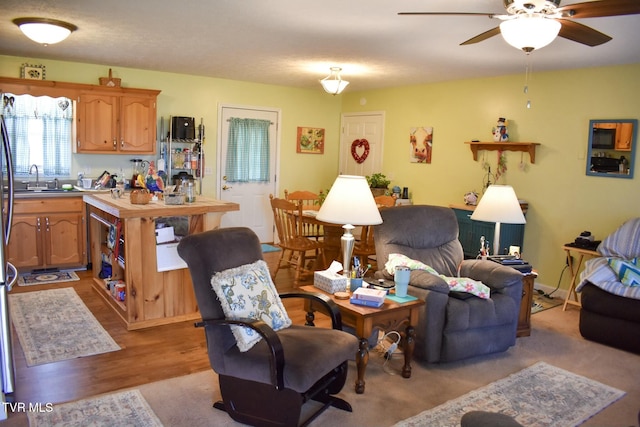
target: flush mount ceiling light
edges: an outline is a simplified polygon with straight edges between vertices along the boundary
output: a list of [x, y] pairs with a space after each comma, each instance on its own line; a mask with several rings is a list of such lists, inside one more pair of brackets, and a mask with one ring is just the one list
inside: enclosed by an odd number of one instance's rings
[[14, 22], [28, 38], [38, 43], [46, 45], [53, 44], [60, 42], [67, 38], [73, 31], [77, 30], [76, 26], [66, 22], [53, 19], [43, 18], [36, 18], [31, 17], [27, 18], [17, 18], [12, 21]]
[[506, 42], [512, 46], [529, 53], [536, 49], [539, 49], [548, 45], [557, 37], [561, 27], [561, 23], [557, 20], [548, 18], [536, 13], [530, 14], [521, 14], [516, 18], [503, 21], [500, 25], [500, 32]]
[[349, 82], [341, 79], [340, 74], [342, 69], [339, 67], [330, 67], [331, 72], [330, 75], [320, 81], [325, 91], [330, 94], [335, 95], [339, 94], [345, 89]]

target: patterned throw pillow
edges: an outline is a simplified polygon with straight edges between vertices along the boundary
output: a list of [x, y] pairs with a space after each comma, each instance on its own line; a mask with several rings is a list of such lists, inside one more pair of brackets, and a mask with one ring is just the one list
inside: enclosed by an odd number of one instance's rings
[[[262, 259], [253, 263], [222, 271], [212, 276], [211, 285], [221, 303], [222, 308], [226, 317], [231, 319], [248, 318], [263, 321], [273, 329], [278, 330], [289, 327], [292, 323], [288, 316], [270, 276], [267, 265]], [[246, 352], [263, 338], [254, 330], [244, 326], [232, 325], [231, 330], [236, 339], [238, 348], [242, 352]]]
[[619, 281], [623, 284], [631, 287], [636, 286], [640, 286], [640, 272], [639, 259], [637, 258], [628, 261], [618, 258], [608, 258], [607, 261], [609, 265], [614, 271], [618, 277]]

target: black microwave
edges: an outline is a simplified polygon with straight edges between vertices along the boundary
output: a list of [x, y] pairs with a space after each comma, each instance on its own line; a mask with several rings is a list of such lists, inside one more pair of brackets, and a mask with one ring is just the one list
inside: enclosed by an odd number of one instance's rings
[[592, 128], [592, 142], [591, 146], [595, 149], [614, 149], [615, 147], [616, 131], [615, 127], [614, 129]]

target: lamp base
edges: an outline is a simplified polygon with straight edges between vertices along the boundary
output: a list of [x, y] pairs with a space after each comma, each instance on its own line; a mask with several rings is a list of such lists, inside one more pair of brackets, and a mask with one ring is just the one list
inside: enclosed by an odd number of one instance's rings
[[343, 263], [343, 274], [345, 277], [350, 278], [351, 262], [352, 255], [355, 244], [355, 239], [351, 231], [356, 227], [350, 224], [346, 224], [342, 227], [345, 231], [341, 238], [341, 243]]

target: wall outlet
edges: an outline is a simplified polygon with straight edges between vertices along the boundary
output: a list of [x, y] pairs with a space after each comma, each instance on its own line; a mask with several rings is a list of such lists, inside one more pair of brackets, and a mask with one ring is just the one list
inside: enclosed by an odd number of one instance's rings
[[205, 175], [212, 175], [213, 171], [212, 173], [212, 168], [208, 167], [205, 167], [205, 171], [204, 169]]

